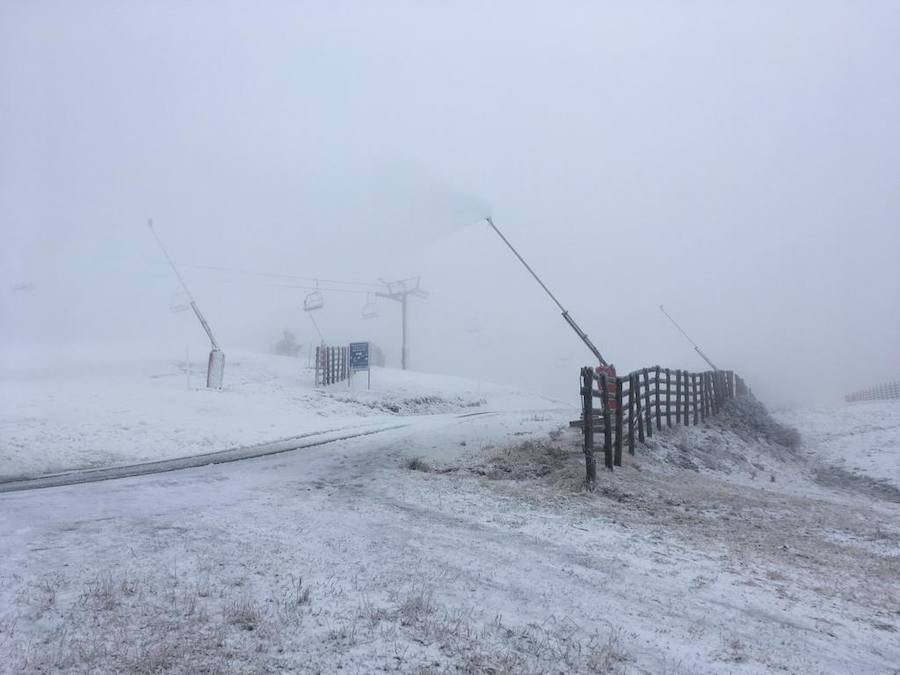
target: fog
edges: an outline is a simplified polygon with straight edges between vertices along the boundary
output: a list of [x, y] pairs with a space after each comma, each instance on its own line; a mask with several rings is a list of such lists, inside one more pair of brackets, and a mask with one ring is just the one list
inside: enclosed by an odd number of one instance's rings
[[900, 4], [815, 1], [788, 3], [518, 3], [274, 3], [3, 2], [0, 12], [0, 319], [0, 346], [8, 364], [22, 345], [54, 352], [123, 346], [135, 356], [202, 354], [209, 344], [193, 316], [171, 312], [180, 288], [145, 224], [151, 217], [225, 350], [267, 350], [289, 328], [304, 345], [319, 341], [302, 301], [317, 279], [322, 290], [326, 305], [314, 315], [328, 343], [372, 339], [399, 365], [400, 305], [378, 299], [380, 317], [364, 322], [360, 313], [379, 280], [419, 276], [429, 298], [410, 300], [410, 367], [509, 383], [575, 402], [579, 367], [595, 361], [545, 294], [482, 219], [489, 214], [620, 372], [653, 364], [701, 371], [706, 365], [659, 310], [663, 304], [718, 366], [739, 372], [765, 401], [778, 404], [838, 395], [900, 374]]

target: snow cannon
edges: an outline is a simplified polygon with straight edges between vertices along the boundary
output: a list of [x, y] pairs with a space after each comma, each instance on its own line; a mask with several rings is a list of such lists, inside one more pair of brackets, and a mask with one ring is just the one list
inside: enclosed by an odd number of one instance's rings
[[213, 348], [209, 354], [206, 388], [221, 389], [223, 385], [225, 362], [225, 354], [221, 349]]

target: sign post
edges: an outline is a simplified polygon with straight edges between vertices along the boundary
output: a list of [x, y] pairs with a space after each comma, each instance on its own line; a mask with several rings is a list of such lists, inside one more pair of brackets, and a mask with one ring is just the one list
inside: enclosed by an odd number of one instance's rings
[[369, 353], [369, 342], [349, 343], [349, 366], [348, 387], [355, 371], [367, 371], [367, 388], [371, 389], [371, 375]]

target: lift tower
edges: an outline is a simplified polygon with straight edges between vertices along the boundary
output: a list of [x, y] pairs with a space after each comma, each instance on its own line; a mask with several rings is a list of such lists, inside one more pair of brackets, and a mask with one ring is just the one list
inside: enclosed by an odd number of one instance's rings
[[386, 292], [377, 292], [376, 296], [400, 302], [402, 310], [402, 342], [401, 361], [402, 369], [406, 371], [408, 358], [407, 343], [407, 305], [409, 296], [425, 299], [428, 294], [420, 288], [420, 276], [396, 281], [389, 282], [379, 279], [386, 286]]

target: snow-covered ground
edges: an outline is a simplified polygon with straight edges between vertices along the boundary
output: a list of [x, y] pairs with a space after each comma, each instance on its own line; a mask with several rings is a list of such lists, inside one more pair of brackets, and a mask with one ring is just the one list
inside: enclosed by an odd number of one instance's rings
[[780, 411], [774, 414], [776, 418], [801, 431], [807, 450], [830, 464], [873, 479], [887, 481], [900, 490], [900, 400], [884, 400]]
[[185, 360], [137, 360], [113, 351], [65, 358], [36, 358], [34, 354], [6, 355], [0, 374], [0, 478], [56, 472], [66, 470], [172, 458], [273, 441], [311, 433], [391, 421], [400, 416], [473, 411], [561, 407], [561, 403], [510, 388], [451, 377], [373, 368], [371, 390], [366, 389], [366, 374], [355, 375], [352, 388], [346, 382], [321, 389], [314, 388], [314, 373], [303, 360], [270, 355], [229, 354], [223, 391], [205, 390], [205, 362], [191, 362], [189, 374]]
[[[900, 503], [891, 492], [853, 481], [853, 472], [822, 473], [834, 464], [827, 448], [819, 455], [810, 436], [797, 446], [791, 433], [765, 420], [754, 406], [738, 407], [697, 428], [664, 430], [613, 473], [602, 471], [595, 491], [583, 490], [579, 435], [564, 424], [574, 412], [507, 390], [494, 415], [468, 416], [466, 406], [381, 434], [274, 456], [159, 475], [0, 495], [0, 672], [399, 672], [896, 673], [900, 659]], [[468, 390], [492, 400], [472, 382], [440, 393], [442, 401]], [[835, 412], [851, 416], [864, 409], [845, 405]], [[330, 405], [368, 405], [331, 400]]]

